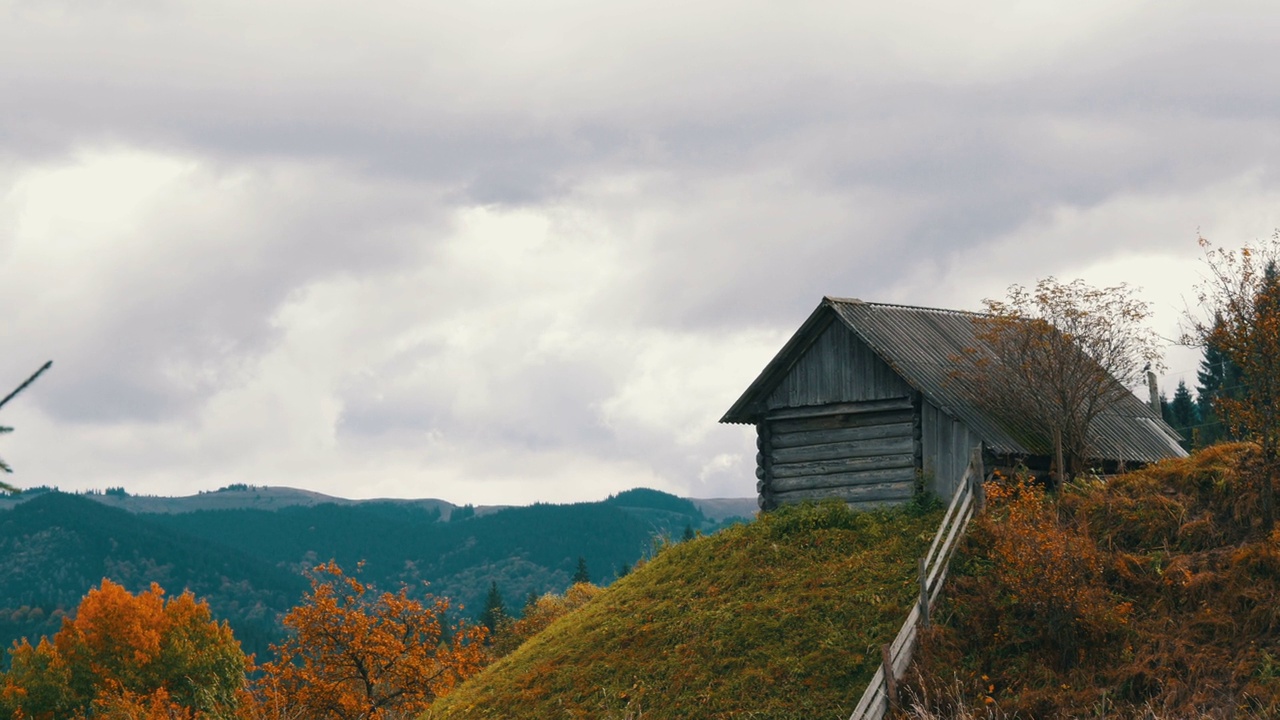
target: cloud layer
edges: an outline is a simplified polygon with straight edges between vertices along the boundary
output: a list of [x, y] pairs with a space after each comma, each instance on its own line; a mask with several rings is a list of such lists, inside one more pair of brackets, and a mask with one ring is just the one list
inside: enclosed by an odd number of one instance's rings
[[[1231, 245], [1268, 236], [1279, 223], [1280, 83], [1271, 55], [1280, 15], [1266, 3], [1077, 3], [1067, 13], [1012, 1], [970, 4], [726, 3], [384, 3], [373, 9], [338, 2], [0, 1], [0, 296], [7, 310], [0, 370], [14, 385], [51, 356], [56, 368], [4, 412], [17, 429], [0, 454], [19, 468], [18, 483], [179, 495], [235, 482], [299, 485], [346, 496], [435, 496], [476, 504], [590, 499], [640, 484], [698, 496], [753, 495], [751, 432], [715, 422], [824, 294], [965, 308], [1046, 275], [1142, 285], [1156, 307], [1159, 330], [1171, 337], [1196, 274], [1197, 232]], [[1172, 352], [1167, 383], [1194, 378], [1195, 353]]]

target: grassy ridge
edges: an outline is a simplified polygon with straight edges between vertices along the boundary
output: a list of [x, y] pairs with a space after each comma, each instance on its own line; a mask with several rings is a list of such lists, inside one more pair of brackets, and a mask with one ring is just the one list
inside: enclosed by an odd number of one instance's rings
[[940, 518], [940, 511], [904, 509], [856, 514], [837, 504], [783, 509], [756, 521], [671, 547], [438, 702], [426, 717], [432, 719], [528, 717], [549, 718], [806, 718], [848, 716], [879, 661], [879, 647], [894, 636], [916, 592], [914, 568]]

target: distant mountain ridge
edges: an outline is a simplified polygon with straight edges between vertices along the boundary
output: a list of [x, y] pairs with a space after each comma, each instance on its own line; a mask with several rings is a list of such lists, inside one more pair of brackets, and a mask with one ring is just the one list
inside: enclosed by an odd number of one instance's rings
[[[274, 510], [299, 506], [311, 507], [322, 504], [357, 505], [368, 503], [389, 503], [440, 509], [441, 519], [448, 520], [454, 508], [464, 507], [442, 499], [430, 498], [405, 499], [395, 498], [352, 499], [287, 486], [260, 486], [236, 484], [221, 489], [185, 496], [167, 496], [137, 495], [115, 490], [75, 493], [109, 506], [135, 513], [159, 513], [176, 514], [203, 510], [242, 509]], [[682, 498], [694, 504], [708, 519], [719, 522], [732, 517], [750, 517], [758, 510], [756, 497], [744, 498]], [[54, 492], [52, 488], [35, 488], [16, 495], [0, 495], [0, 511], [7, 510], [46, 492]], [[482, 505], [473, 507], [478, 516], [517, 506], [507, 505]], [[618, 495], [636, 492], [632, 489]]]
[[606, 583], [621, 575], [653, 546], [653, 536], [678, 538], [690, 530], [710, 534], [732, 521], [725, 508], [754, 508], [754, 499], [719, 504], [706, 514], [696, 501], [641, 488], [590, 503], [474, 508], [436, 500], [348, 500], [292, 488], [235, 487], [178, 499], [132, 496], [119, 491], [75, 495], [41, 488], [0, 500], [0, 643], [56, 632], [62, 614], [74, 609], [82, 595], [106, 577], [136, 592], [156, 581], [173, 595], [189, 589], [209, 602], [216, 616], [229, 621], [248, 650], [263, 658], [269, 644], [279, 636], [279, 618], [302, 597], [303, 571], [331, 558], [352, 570], [363, 561], [363, 579], [390, 590], [406, 584], [415, 595], [449, 596], [463, 617], [478, 614], [491, 583], [496, 583], [514, 613], [529, 594], [561, 591], [569, 584], [579, 557], [585, 558], [594, 580]]

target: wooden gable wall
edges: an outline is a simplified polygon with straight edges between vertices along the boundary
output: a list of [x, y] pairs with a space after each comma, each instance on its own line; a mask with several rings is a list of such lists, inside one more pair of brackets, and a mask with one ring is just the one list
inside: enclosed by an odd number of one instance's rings
[[769, 395], [766, 404], [768, 410], [840, 403], [885, 400], [910, 396], [912, 388], [894, 371], [841, 322], [831, 322], [789, 370], [781, 381]]
[[920, 461], [920, 412], [917, 393], [908, 384], [841, 322], [832, 322], [819, 334], [768, 396], [765, 416], [759, 424], [758, 486], [761, 507], [767, 509], [790, 503], [836, 499], [857, 507], [902, 502], [911, 498]]

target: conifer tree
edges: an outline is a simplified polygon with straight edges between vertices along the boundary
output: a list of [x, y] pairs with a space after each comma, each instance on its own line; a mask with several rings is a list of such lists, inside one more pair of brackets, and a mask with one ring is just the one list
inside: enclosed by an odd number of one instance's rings
[[577, 567], [572, 579], [573, 583], [590, 583], [591, 579], [584, 556], [579, 556], [577, 563]]
[[682, 539], [686, 541], [694, 539], [696, 535], [693, 529], [690, 524], [686, 524], [683, 534]]
[[1223, 318], [1219, 315], [1214, 318], [1212, 331], [1204, 344], [1203, 355], [1197, 374], [1196, 404], [1200, 422], [1195, 441], [1195, 446], [1204, 447], [1221, 441], [1237, 439], [1229, 424], [1225, 422], [1221, 412], [1221, 400], [1230, 400], [1237, 397], [1244, 381], [1240, 367], [1229, 358], [1213, 338], [1222, 328]]
[[1197, 407], [1185, 382], [1180, 380], [1175, 390], [1173, 398], [1169, 404], [1169, 413], [1167, 422], [1182, 435], [1184, 439], [1181, 443], [1185, 449], [1190, 449], [1193, 443], [1195, 430], [1199, 422]]
[[487, 595], [484, 610], [480, 616], [480, 622], [489, 629], [491, 636], [507, 614], [503, 597], [494, 580]]

